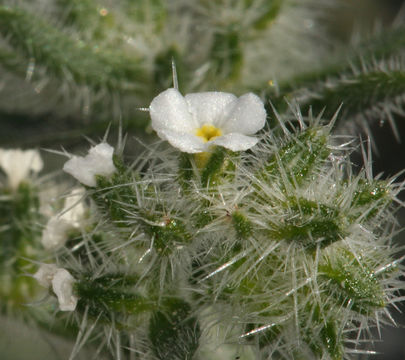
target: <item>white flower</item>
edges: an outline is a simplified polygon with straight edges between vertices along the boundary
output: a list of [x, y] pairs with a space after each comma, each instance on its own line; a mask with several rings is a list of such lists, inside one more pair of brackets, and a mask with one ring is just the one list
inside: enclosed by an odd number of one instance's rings
[[113, 147], [106, 143], [100, 143], [90, 149], [88, 155], [82, 157], [74, 156], [64, 164], [63, 170], [74, 177], [83, 184], [92, 187], [96, 186], [96, 182], [95, 175], [109, 176], [113, 174], [116, 170], [112, 159], [114, 151]]
[[153, 128], [162, 139], [166, 140], [173, 146], [184, 152], [197, 153], [207, 151], [211, 145], [219, 145], [234, 151], [246, 150], [254, 146], [259, 140], [255, 137], [249, 136], [263, 128], [266, 118], [266, 113], [263, 103], [258, 96], [251, 93], [246, 94], [238, 98], [232, 94], [220, 92], [208, 92], [187, 94], [184, 98], [177, 89], [170, 88], [160, 94], [152, 100], [149, 109]]
[[52, 280], [58, 268], [56, 265], [52, 264], [42, 264], [39, 269], [33, 276], [42, 286], [47, 287], [51, 286]]
[[83, 222], [85, 216], [86, 210], [83, 201], [81, 201], [84, 196], [85, 192], [84, 188], [77, 188], [72, 190], [68, 196], [65, 199], [64, 209], [62, 211], [59, 216], [59, 218], [64, 220], [69, 223], [72, 227], [79, 228]]
[[16, 189], [22, 181], [26, 180], [31, 172], [37, 173], [42, 170], [43, 166], [43, 162], [39, 153], [37, 150], [28, 150], [12, 149], [10, 150], [0, 149], [0, 166], [6, 174], [8, 178], [8, 184], [12, 189]]
[[52, 216], [49, 220], [45, 228], [42, 233], [41, 242], [45, 249], [56, 249], [65, 244], [68, 238], [67, 233], [71, 226], [67, 221], [57, 216]]
[[53, 290], [57, 297], [59, 302], [59, 307], [61, 311], [74, 311], [76, 307], [78, 299], [73, 293], [73, 285], [75, 280], [71, 274], [67, 270], [63, 269], [58, 269], [55, 274], [52, 281], [52, 286]]
[[85, 214], [86, 210], [82, 201], [81, 200], [84, 194], [84, 189], [75, 189], [66, 197], [63, 210], [57, 215], [51, 217], [48, 221], [42, 233], [42, 237], [41, 242], [45, 249], [56, 249], [64, 245], [68, 239], [68, 230], [75, 228], [79, 228], [85, 221]]
[[48, 288], [52, 285], [53, 292], [54, 292], [58, 299], [60, 311], [74, 311], [76, 307], [78, 299], [73, 293], [73, 285], [75, 280], [71, 274], [67, 270], [60, 268], [53, 264], [42, 264], [38, 271], [34, 274], [34, 278], [38, 280], [41, 285]]

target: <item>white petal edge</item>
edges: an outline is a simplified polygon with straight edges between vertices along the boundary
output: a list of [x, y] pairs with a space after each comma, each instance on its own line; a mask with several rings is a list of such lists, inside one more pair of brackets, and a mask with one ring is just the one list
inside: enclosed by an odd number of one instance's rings
[[217, 145], [222, 146], [232, 151], [244, 151], [249, 149], [254, 146], [258, 143], [258, 139], [255, 137], [247, 136], [242, 134], [236, 133], [230, 133], [223, 136], [218, 137], [213, 140], [208, 142], [207, 145]]
[[228, 108], [235, 106], [237, 99], [235, 95], [223, 92], [203, 92], [199, 93], [193, 93], [185, 95], [185, 99], [188, 105], [189, 110], [195, 122], [198, 123], [198, 128], [205, 124], [211, 124], [215, 126], [221, 124], [224, 120]]
[[206, 151], [207, 147], [206, 145], [201, 138], [195, 135], [187, 133], [181, 133], [165, 130], [167, 131], [158, 132], [159, 137], [163, 139], [168, 141], [172, 146], [178, 149], [183, 152], [190, 153], [197, 153]]
[[75, 280], [71, 274], [67, 270], [63, 269], [58, 269], [55, 274], [52, 280], [52, 287], [54, 292], [58, 299], [60, 311], [74, 311], [76, 307], [78, 299], [73, 293], [73, 285]]
[[159, 133], [160, 132], [166, 130], [191, 133], [198, 127], [198, 123], [195, 122], [189, 112], [187, 103], [185, 99], [178, 90], [171, 88], [164, 91], [154, 98], [151, 103], [149, 108], [151, 119], [151, 125], [154, 130]]
[[39, 269], [33, 276], [38, 282], [38, 283], [44, 287], [50, 287], [52, 283], [52, 280], [54, 276], [58, 269], [58, 267], [54, 264], [42, 264]]
[[89, 154], [83, 157], [74, 156], [64, 164], [63, 170], [73, 176], [81, 183], [90, 187], [96, 186], [96, 182], [95, 175], [109, 176], [113, 174], [116, 170], [112, 159], [114, 151], [113, 147], [106, 143], [101, 143], [89, 149]]
[[266, 112], [262, 100], [256, 95], [252, 93], [247, 93], [238, 98], [233, 107], [229, 109], [226, 117], [221, 125], [221, 129], [225, 133], [238, 133], [246, 135], [251, 135], [262, 129], [264, 127], [266, 119]]
[[61, 247], [65, 244], [68, 239], [68, 231], [72, 226], [65, 220], [56, 216], [52, 216], [49, 220], [45, 228], [42, 233], [41, 242], [45, 249], [49, 250], [56, 249]]

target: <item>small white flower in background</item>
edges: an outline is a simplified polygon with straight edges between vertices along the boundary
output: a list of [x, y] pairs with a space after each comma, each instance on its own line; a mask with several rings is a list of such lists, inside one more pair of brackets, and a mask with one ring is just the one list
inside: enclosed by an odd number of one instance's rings
[[81, 200], [84, 193], [84, 189], [79, 190], [75, 189], [66, 197], [64, 207], [60, 214], [51, 217], [47, 223], [42, 233], [41, 242], [45, 249], [49, 250], [52, 249], [56, 249], [64, 245], [68, 238], [68, 231], [73, 228], [79, 228], [83, 223], [85, 219], [85, 208], [83, 202]]
[[74, 311], [76, 307], [78, 299], [73, 293], [73, 285], [75, 281], [73, 277], [66, 269], [60, 268], [53, 264], [42, 264], [39, 269], [34, 275], [34, 278], [43, 286], [48, 288], [52, 286], [53, 291], [57, 297], [59, 303], [59, 307], [61, 311]]
[[64, 207], [62, 211], [59, 216], [59, 218], [63, 219], [77, 229], [82, 224], [85, 216], [86, 210], [84, 204], [82, 200], [85, 194], [85, 188], [76, 188], [71, 191], [70, 194], [66, 196], [65, 201]]
[[68, 231], [72, 226], [65, 220], [56, 215], [50, 218], [46, 225], [45, 229], [43, 230], [42, 235], [41, 242], [45, 249], [49, 250], [52, 249], [56, 249], [64, 245], [68, 238]]
[[34, 278], [44, 287], [50, 287], [52, 283], [52, 280], [58, 268], [55, 264], [42, 264], [37, 272], [34, 274]]
[[177, 89], [171, 88], [161, 93], [152, 100], [149, 109], [153, 128], [162, 139], [166, 140], [173, 146], [186, 153], [196, 153], [208, 151], [211, 145], [219, 145], [234, 151], [242, 151], [253, 147], [259, 140], [255, 137], [250, 137], [265, 126], [266, 114], [263, 103], [260, 98], [252, 93], [245, 94], [238, 98], [232, 94], [221, 92], [207, 92], [187, 94], [183, 97]]
[[53, 290], [57, 297], [59, 302], [59, 306], [61, 311], [74, 311], [76, 307], [78, 299], [73, 293], [73, 285], [75, 280], [71, 274], [67, 270], [63, 269], [58, 269], [53, 278], [52, 282], [52, 286]]
[[91, 148], [90, 149], [88, 154], [84, 157], [74, 156], [64, 164], [63, 170], [73, 176], [81, 183], [90, 187], [96, 186], [96, 182], [95, 175], [99, 175], [108, 177], [114, 173], [116, 169], [113, 163], [113, 159], [114, 148], [108, 144], [103, 142]]
[[28, 178], [31, 172], [36, 173], [42, 170], [43, 166], [43, 162], [39, 153], [37, 150], [31, 150], [9, 149], [11, 150], [0, 149], [0, 166], [3, 170], [7, 176], [9, 186], [13, 189], [17, 189], [20, 183]]

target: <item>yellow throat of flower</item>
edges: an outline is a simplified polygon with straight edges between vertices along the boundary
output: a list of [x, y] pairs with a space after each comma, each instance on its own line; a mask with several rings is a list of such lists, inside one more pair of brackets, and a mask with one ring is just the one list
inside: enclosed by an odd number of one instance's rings
[[204, 124], [201, 128], [197, 129], [196, 134], [198, 136], [202, 138], [204, 142], [204, 143], [214, 139], [215, 138], [222, 135], [222, 133], [220, 129], [210, 124]]

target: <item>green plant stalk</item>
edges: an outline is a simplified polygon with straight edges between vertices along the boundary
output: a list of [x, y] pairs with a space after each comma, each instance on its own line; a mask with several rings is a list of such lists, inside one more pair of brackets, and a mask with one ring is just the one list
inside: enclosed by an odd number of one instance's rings
[[353, 117], [357, 114], [361, 114], [375, 106], [381, 103], [390, 102], [394, 102], [396, 97], [401, 96], [405, 94], [405, 71], [401, 70], [396, 71], [373, 71], [363, 74], [356, 74], [349, 76], [342, 80], [337, 80], [333, 86], [322, 86], [317, 92], [317, 96], [308, 98], [301, 103], [304, 109], [310, 107], [317, 113], [325, 109], [325, 116], [331, 116], [342, 103], [342, 112], [345, 117]]
[[0, 33], [7, 38], [12, 45], [26, 56], [34, 58], [37, 63], [47, 68], [49, 73], [61, 79], [65, 79], [67, 73], [71, 75], [77, 84], [87, 85], [96, 90], [104, 88], [112, 90], [133, 90], [135, 85], [145, 82], [144, 74], [136, 59], [127, 59], [121, 54], [117, 54], [92, 48], [81, 41], [72, 39], [51, 25], [21, 9], [0, 6]]

